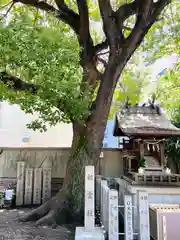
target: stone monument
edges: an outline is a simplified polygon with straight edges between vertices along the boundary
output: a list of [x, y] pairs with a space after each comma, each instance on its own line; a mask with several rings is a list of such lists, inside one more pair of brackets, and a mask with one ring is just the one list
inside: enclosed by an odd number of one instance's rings
[[139, 231], [140, 237], [139, 235], [139, 240], [150, 240], [150, 236], [149, 221], [149, 212], [148, 197], [148, 193], [145, 191], [138, 191], [138, 202], [139, 224]]
[[98, 227], [95, 227], [95, 202], [94, 204], [95, 198], [94, 193], [95, 193], [94, 189], [95, 179], [94, 166], [86, 166], [85, 169], [85, 205], [84, 210], [85, 208], [84, 215], [84, 227], [77, 227], [76, 229], [75, 236], [75, 240], [103, 240], [105, 239], [104, 236], [102, 229]]
[[44, 168], [43, 171], [43, 184], [42, 197], [42, 201], [43, 203], [47, 201], [51, 198], [51, 168]]
[[25, 190], [24, 203], [25, 205], [29, 205], [32, 204], [32, 187], [33, 173], [33, 169], [31, 168], [26, 168], [25, 181]]
[[34, 182], [33, 197], [33, 204], [36, 205], [40, 205], [41, 203], [41, 197], [42, 181], [42, 168], [35, 168], [34, 171]]
[[131, 195], [124, 195], [124, 213], [125, 229], [125, 240], [133, 240], [133, 228], [132, 211], [132, 199]]
[[109, 204], [108, 202], [109, 207], [108, 212], [109, 212], [108, 221], [109, 225], [108, 230], [108, 239], [113, 240], [118, 240], [119, 238], [119, 227], [118, 210], [118, 191], [113, 189], [109, 189]]
[[16, 196], [16, 206], [21, 206], [23, 205], [24, 191], [24, 176], [25, 166], [25, 162], [21, 161], [17, 162], [17, 181]]

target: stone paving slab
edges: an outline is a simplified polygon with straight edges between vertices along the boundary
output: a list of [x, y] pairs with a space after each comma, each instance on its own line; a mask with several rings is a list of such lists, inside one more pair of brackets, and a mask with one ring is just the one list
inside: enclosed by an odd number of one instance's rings
[[31, 210], [18, 209], [8, 210], [4, 209], [0, 210], [0, 240], [72, 240], [74, 239], [72, 231], [64, 227], [58, 226], [55, 230], [50, 227], [43, 226], [41, 227], [35, 227], [34, 223], [21, 223], [17, 221], [18, 217], [26, 213]]

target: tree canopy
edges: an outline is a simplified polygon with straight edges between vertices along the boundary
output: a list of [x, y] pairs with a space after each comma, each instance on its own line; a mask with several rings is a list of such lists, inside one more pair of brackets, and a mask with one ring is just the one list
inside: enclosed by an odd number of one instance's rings
[[[48, 21], [48, 24], [43, 24], [43, 16], [38, 14], [31, 8], [28, 15], [25, 8], [18, 8], [9, 19], [8, 25], [2, 22], [0, 30], [0, 63], [1, 77], [6, 76], [6, 71], [16, 76], [14, 88], [18, 87], [18, 91], [14, 91], [7, 87], [6, 84], [10, 85], [13, 84], [7, 77], [7, 82], [3, 81], [5, 85], [0, 84], [1, 100], [8, 99], [9, 102], [19, 104], [26, 113], [31, 113], [38, 112], [39, 116], [39, 120], [32, 123], [31, 127], [45, 129], [46, 124], [54, 125], [60, 121], [70, 121], [70, 118], [81, 120], [87, 113], [89, 97], [84, 97], [82, 101], [79, 84], [80, 85], [82, 73], [79, 63], [79, 49], [77, 41], [74, 36], [64, 24], [58, 22], [51, 17], [46, 16], [45, 20]], [[33, 84], [31, 90], [31, 85], [23, 85], [18, 78], [26, 80], [26, 83]], [[23, 91], [27, 89], [29, 91]]]
[[[179, 57], [177, 57], [177, 64], [172, 68], [165, 72], [164, 76], [159, 77], [159, 79], [151, 79], [151, 73], [148, 67], [144, 67], [151, 65], [157, 60], [166, 57], [170, 56], [173, 54], [178, 56], [180, 53], [180, 41], [179, 35], [180, 27], [180, 21], [179, 17], [180, 5], [179, 1], [174, 0], [166, 9], [164, 9], [163, 13], [150, 29], [148, 33], [145, 37], [143, 42], [131, 59], [124, 70], [121, 79], [121, 83], [122, 87], [115, 91], [114, 102], [117, 102], [112, 106], [111, 115], [112, 119], [114, 112], [118, 110], [119, 106], [123, 104], [128, 96], [130, 102], [134, 105], [138, 102], [143, 100], [143, 97], [147, 95], [146, 89], [151, 88], [149, 99], [155, 92], [156, 96], [156, 100], [160, 103], [163, 108], [167, 110], [171, 117], [174, 119], [179, 112], [179, 85], [178, 81], [179, 77]], [[139, 76], [139, 69], [138, 69], [140, 58], [142, 65], [140, 71], [141, 78]], [[151, 80], [157, 81], [153, 88], [149, 85], [151, 85]], [[113, 107], [117, 105], [118, 107]]]
[[[5, 84], [12, 84], [12, 81], [8, 81], [7, 72], [16, 77], [12, 78], [17, 81], [22, 79], [27, 83], [32, 85], [25, 85], [18, 88], [16, 92], [11, 91], [7, 86], [1, 84], [1, 100], [7, 99], [10, 103], [18, 103], [26, 113], [31, 113], [38, 112], [38, 120], [28, 126], [34, 129], [38, 128], [45, 131], [47, 125], [54, 125], [60, 121], [64, 121], [68, 122], [74, 120], [84, 121], [90, 113], [89, 108], [96, 96], [99, 85], [98, 82], [94, 90], [89, 86], [85, 94], [79, 86], [82, 84], [82, 70], [79, 64], [80, 58], [79, 52], [81, 48], [78, 44], [79, 39], [74, 34], [71, 29], [79, 36], [78, 27], [78, 16], [81, 6], [72, 1], [61, 1], [53, 3], [44, 2], [36, 3], [32, 1], [27, 2], [19, 1], [28, 5], [11, 5], [7, 1], [3, 0], [1, 12], [8, 16], [1, 18], [0, 43], [0, 65], [1, 75]], [[145, 51], [153, 51], [159, 42], [159, 36], [155, 33], [162, 30], [161, 28], [169, 24], [170, 7], [166, 10], [168, 19], [159, 20], [152, 29], [135, 55], [128, 64], [121, 78], [121, 88], [115, 91], [114, 98], [116, 102], [124, 103], [128, 97], [133, 105], [139, 101], [142, 94], [143, 87], [147, 82], [147, 73], [142, 73], [142, 69], [137, 69], [138, 61], [142, 58]], [[98, 61], [98, 68], [102, 73], [106, 65], [109, 53], [107, 41], [101, 41], [104, 37], [103, 30], [100, 26], [101, 18], [101, 14], [96, 1], [87, 1], [90, 19], [89, 23], [92, 40], [98, 50], [108, 49], [97, 55]], [[124, 11], [124, 19], [123, 34], [127, 37], [129, 36], [136, 20], [133, 14], [138, 6], [135, 1], [111, 1], [113, 11], [117, 10], [117, 14]], [[111, 118], [117, 109], [116, 107], [111, 110]], [[128, 3], [127, 9], [123, 9], [124, 3]], [[32, 87], [32, 91], [21, 91], [29, 88]], [[128, 12], [128, 7], [132, 8], [132, 12]], [[165, 6], [168, 1], [162, 1]], [[39, 87], [33, 88], [34, 84]], [[103, 43], [97, 44], [99, 40]], [[44, 14], [43, 10], [49, 14]]]

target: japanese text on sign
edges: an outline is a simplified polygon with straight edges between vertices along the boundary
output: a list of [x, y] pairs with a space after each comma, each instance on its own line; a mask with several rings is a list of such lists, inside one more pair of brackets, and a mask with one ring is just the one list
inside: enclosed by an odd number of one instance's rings
[[125, 240], [132, 240], [133, 238], [133, 234], [132, 219], [132, 196], [130, 195], [124, 195], [125, 212]]

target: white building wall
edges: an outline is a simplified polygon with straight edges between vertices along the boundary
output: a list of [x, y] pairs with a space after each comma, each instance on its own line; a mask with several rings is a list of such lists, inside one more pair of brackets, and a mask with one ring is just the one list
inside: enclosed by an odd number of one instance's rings
[[[54, 127], [49, 128], [47, 132], [41, 133], [37, 130], [38, 131], [34, 131], [26, 128], [26, 124], [31, 122], [36, 117], [29, 114], [25, 114], [19, 107], [18, 105], [10, 105], [6, 102], [2, 102], [0, 105], [0, 147], [14, 148], [25, 147], [43, 147], [47, 148], [58, 147], [70, 147], [72, 140], [72, 128], [71, 124], [59, 124]], [[25, 137], [28, 141], [26, 142], [22, 141]]]

